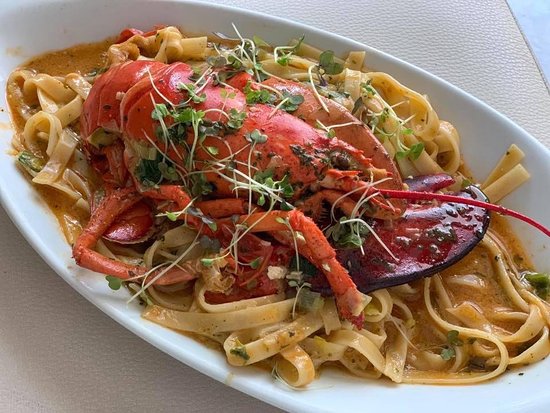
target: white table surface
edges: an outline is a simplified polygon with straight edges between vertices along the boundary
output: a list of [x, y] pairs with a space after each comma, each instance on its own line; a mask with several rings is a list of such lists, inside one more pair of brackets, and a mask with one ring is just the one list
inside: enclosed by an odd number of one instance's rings
[[[0, 209], [0, 412], [118, 412], [133, 411], [228, 412], [276, 411], [278, 410], [210, 379], [174, 360], [121, 327], [76, 293], [53, 272], [26, 243], [4, 212]], [[414, 1], [380, 0], [335, 2], [319, 0], [304, 2], [281, 0], [265, 3], [259, 0], [230, 0], [216, 2], [254, 9], [299, 21], [341, 34], [383, 50], [419, 66], [455, 84], [483, 100], [511, 118], [550, 147], [550, 97], [528, 48], [504, 0], [483, 1], [467, 0], [434, 0]]]

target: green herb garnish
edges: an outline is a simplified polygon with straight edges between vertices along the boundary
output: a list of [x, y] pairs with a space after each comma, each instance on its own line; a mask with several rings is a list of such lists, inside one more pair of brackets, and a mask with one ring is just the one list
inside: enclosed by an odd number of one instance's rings
[[222, 68], [228, 64], [228, 62], [226, 58], [220, 55], [216, 56], [209, 56], [206, 60], [207, 64], [212, 67], [215, 68]]
[[157, 103], [156, 105], [155, 103], [153, 110], [151, 114], [151, 118], [155, 120], [159, 120], [163, 119], [169, 115], [169, 111], [167, 107], [164, 103]]
[[289, 268], [292, 271], [301, 271], [303, 275], [309, 276], [313, 276], [318, 275], [319, 271], [316, 266], [309, 261], [305, 258], [301, 256], [293, 256], [292, 260], [290, 261]]
[[44, 168], [45, 164], [44, 160], [38, 157], [27, 151], [19, 152], [17, 159], [22, 166], [33, 176], [40, 172]]
[[202, 258], [201, 260], [201, 264], [206, 267], [211, 267], [213, 265], [214, 261], [214, 259], [210, 258]]
[[447, 333], [447, 344], [442, 350], [440, 354], [442, 358], [447, 361], [455, 357], [456, 353], [455, 347], [462, 346], [463, 342], [459, 337], [459, 332], [455, 330], [452, 330]]
[[252, 269], [258, 269], [262, 263], [264, 258], [265, 257], [257, 257], [257, 258], [250, 262], [250, 264], [249, 264]]
[[299, 105], [303, 103], [304, 99], [303, 95], [297, 94], [294, 95], [289, 93], [286, 91], [283, 92], [283, 98], [281, 106], [280, 104], [280, 109], [290, 113], [291, 112], [293, 112], [298, 109]]
[[417, 160], [421, 154], [424, 149], [424, 145], [421, 141], [417, 143], [412, 145], [409, 149], [401, 151], [399, 151], [395, 154], [397, 159], [401, 159], [407, 157], [411, 160]]
[[136, 169], [135, 174], [139, 181], [145, 186], [149, 187], [153, 187], [159, 184], [163, 177], [162, 173], [159, 168], [159, 164], [158, 160], [141, 159]]
[[336, 246], [342, 248], [361, 248], [364, 243], [366, 237], [370, 232], [366, 226], [360, 222], [342, 223], [348, 219], [346, 217], [342, 217], [339, 222], [333, 225], [326, 230], [326, 236], [332, 238]]
[[241, 128], [247, 116], [246, 112], [243, 111], [241, 112], [234, 108], [232, 108], [229, 112], [228, 114], [229, 118], [227, 122], [227, 127], [234, 130], [237, 130]]
[[[305, 35], [303, 35], [294, 46], [279, 46], [274, 49], [274, 54], [276, 58], [277, 63], [282, 66], [287, 66], [289, 63], [291, 58], [297, 51], [300, 47], [304, 39]], [[278, 53], [279, 50], [284, 51], [280, 56]]]
[[265, 143], [268, 139], [267, 135], [261, 133], [258, 129], [254, 129], [252, 132], [245, 134], [245, 136], [246, 140], [252, 143]]
[[331, 49], [326, 51], [322, 52], [319, 58], [319, 67], [322, 71], [322, 74], [335, 75], [341, 73], [344, 69], [343, 65], [334, 61], [334, 53]]
[[528, 272], [524, 273], [524, 277], [530, 284], [535, 290], [537, 295], [542, 298], [546, 299], [550, 291], [550, 275], [545, 273], [538, 273]]
[[246, 350], [246, 348], [237, 338], [236, 342], [236, 346], [234, 348], [230, 349], [230, 353], [241, 358], [245, 361], [249, 361], [250, 357]]
[[195, 84], [191, 83], [179, 83], [178, 86], [179, 89], [187, 92], [191, 100], [196, 103], [201, 103], [205, 101], [206, 99], [206, 94], [197, 95], [195, 91], [197, 89], [196, 88]]
[[273, 104], [277, 100], [277, 96], [271, 93], [267, 89], [254, 90], [250, 87], [250, 82], [244, 87], [243, 92], [245, 93], [247, 104], [251, 105], [256, 103], [267, 104]]
[[208, 182], [204, 173], [200, 173], [196, 174], [190, 175], [191, 185], [191, 194], [195, 197], [199, 197], [204, 196], [210, 194], [213, 190], [212, 185]]
[[116, 290], [115, 291], [120, 289], [122, 285], [122, 280], [119, 278], [109, 275], [108, 275], [104, 278], [108, 281], [108, 285], [112, 290]]

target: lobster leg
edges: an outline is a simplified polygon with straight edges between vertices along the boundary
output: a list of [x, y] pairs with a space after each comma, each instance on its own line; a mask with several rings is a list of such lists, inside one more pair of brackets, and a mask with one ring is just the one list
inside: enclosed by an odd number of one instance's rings
[[196, 202], [194, 205], [198, 208], [205, 214], [210, 217], [215, 219], [229, 217], [233, 215], [244, 215], [247, 211], [248, 205], [248, 201], [240, 198], [229, 198], [227, 199], [219, 199]]
[[378, 189], [368, 182], [357, 179], [357, 171], [342, 171], [334, 169], [330, 169], [326, 173], [325, 177], [320, 183], [323, 188], [336, 190], [345, 193], [349, 193], [350, 198], [358, 199], [363, 195], [375, 195], [368, 200], [372, 206], [380, 210], [388, 211], [394, 214], [398, 217], [405, 211], [396, 206], [386, 199], [377, 194]]
[[325, 275], [336, 298], [337, 305], [342, 316], [362, 328], [362, 312], [365, 303], [364, 296], [357, 289], [345, 268], [336, 260], [336, 253], [314, 221], [298, 210], [291, 211], [273, 211], [265, 213], [256, 213], [248, 215], [243, 215], [238, 218], [237, 222], [248, 226], [249, 231], [254, 232], [289, 231], [289, 229], [301, 233], [303, 240], [297, 242], [299, 252], [318, 267]]
[[[142, 275], [150, 271], [146, 267], [128, 264], [108, 258], [93, 250], [98, 241], [107, 229], [116, 221], [117, 217], [132, 207], [142, 199], [142, 195], [132, 188], [116, 189], [106, 196], [92, 215], [89, 222], [77, 240], [73, 248], [73, 256], [77, 264], [93, 271], [117, 277], [123, 279], [127, 279]], [[167, 285], [190, 280], [197, 277], [178, 267], [174, 267], [155, 282], [156, 285]], [[148, 276], [153, 277], [162, 270], [157, 270]]]
[[181, 186], [173, 185], [159, 185], [158, 187], [141, 192], [143, 196], [148, 197], [159, 200], [166, 200], [175, 202], [178, 207], [182, 210], [186, 208], [190, 203], [191, 199], [185, 190]]
[[320, 218], [322, 214], [323, 202], [328, 202], [329, 204], [334, 205], [344, 212], [344, 215], [351, 216], [356, 205], [356, 202], [346, 196], [343, 196], [343, 193], [335, 190], [325, 189], [316, 193], [310, 197], [304, 200], [302, 204], [298, 206], [299, 209], [316, 221]]

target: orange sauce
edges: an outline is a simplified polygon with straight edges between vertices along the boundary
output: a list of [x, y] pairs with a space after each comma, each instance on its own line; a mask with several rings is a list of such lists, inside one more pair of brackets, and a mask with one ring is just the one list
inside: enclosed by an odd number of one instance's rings
[[[102, 68], [106, 65], [106, 52], [112, 40], [108, 39], [103, 42], [78, 45], [67, 49], [47, 53], [33, 58], [23, 64], [20, 68], [33, 70], [39, 73], [44, 73], [54, 76], [63, 76], [71, 72], [75, 72], [83, 74]], [[66, 237], [70, 241], [81, 231], [81, 227], [89, 218], [87, 213], [74, 207], [74, 202], [66, 196], [51, 187], [36, 185], [36, 189], [51, 211], [57, 218]], [[25, 120], [20, 112], [27, 110], [25, 102], [20, 102], [8, 87], [7, 94], [7, 99], [10, 110], [13, 127], [16, 140], [20, 140], [25, 126]]]

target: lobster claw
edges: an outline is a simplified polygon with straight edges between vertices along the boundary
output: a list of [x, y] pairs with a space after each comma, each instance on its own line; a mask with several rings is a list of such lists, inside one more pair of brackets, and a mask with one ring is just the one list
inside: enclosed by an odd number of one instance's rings
[[142, 242], [148, 240], [155, 232], [153, 212], [150, 205], [142, 200], [132, 207], [122, 215], [118, 217], [116, 221], [107, 229], [103, 235], [104, 238], [120, 244], [133, 244]]
[[[488, 228], [490, 220], [489, 212], [482, 208], [461, 204], [443, 202], [436, 205], [429, 203], [410, 203], [402, 218], [392, 221], [373, 220], [372, 227], [382, 243], [378, 241], [374, 236], [367, 237], [363, 245], [365, 255], [358, 249], [337, 249], [337, 258], [347, 269], [351, 277], [361, 292], [368, 293], [375, 290], [399, 285], [433, 275], [455, 263], [471, 251], [483, 237]], [[409, 182], [418, 189], [426, 191], [435, 190], [453, 183], [449, 182], [445, 185], [445, 177], [437, 177]], [[476, 186], [470, 186], [455, 195], [485, 201], [486, 197]], [[312, 289], [323, 293], [329, 293], [325, 282], [320, 274], [311, 278]], [[393, 257], [384, 249], [382, 242], [392, 253]]]

